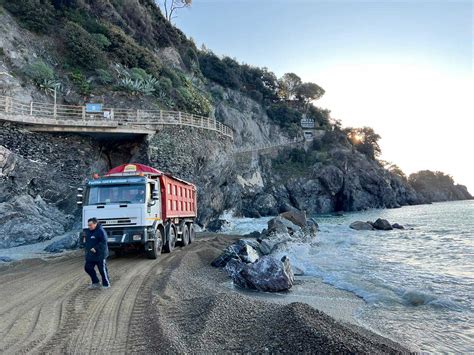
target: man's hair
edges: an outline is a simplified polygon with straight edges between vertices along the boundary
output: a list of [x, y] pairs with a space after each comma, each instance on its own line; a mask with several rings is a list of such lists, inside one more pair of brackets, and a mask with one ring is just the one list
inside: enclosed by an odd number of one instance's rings
[[95, 224], [99, 223], [98, 222], [97, 218], [93, 217], [88, 219], [88, 223], [91, 222]]

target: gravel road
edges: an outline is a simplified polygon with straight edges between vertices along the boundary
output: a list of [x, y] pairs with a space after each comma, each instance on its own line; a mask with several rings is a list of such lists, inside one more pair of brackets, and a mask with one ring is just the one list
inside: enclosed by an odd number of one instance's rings
[[83, 259], [79, 252], [50, 260], [27, 260], [0, 269], [0, 353], [129, 353], [134, 352], [149, 353], [270, 352], [353, 352], [392, 353], [406, 350], [391, 342], [371, 333], [348, 327], [307, 305], [300, 303], [283, 305], [261, 300], [233, 289], [223, 271], [210, 267], [209, 263], [230, 241], [228, 236], [208, 236], [197, 240], [191, 245], [162, 256], [158, 261], [148, 260], [137, 254], [110, 260], [109, 266], [112, 288], [107, 290], [87, 290], [88, 279], [83, 270]]

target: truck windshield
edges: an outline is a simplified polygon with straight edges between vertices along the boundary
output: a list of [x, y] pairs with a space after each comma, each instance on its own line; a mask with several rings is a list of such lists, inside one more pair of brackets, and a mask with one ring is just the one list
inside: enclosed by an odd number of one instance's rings
[[111, 185], [93, 186], [89, 187], [87, 202], [88, 205], [108, 204], [127, 203], [145, 203], [146, 192], [146, 188], [145, 184], [124, 184], [120, 185]]

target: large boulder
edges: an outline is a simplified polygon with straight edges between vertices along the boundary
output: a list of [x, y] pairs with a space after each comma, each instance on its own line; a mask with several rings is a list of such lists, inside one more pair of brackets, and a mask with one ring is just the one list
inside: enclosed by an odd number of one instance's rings
[[280, 216], [281, 217], [292, 222], [294, 224], [302, 228], [303, 228], [307, 225], [307, 221], [305, 213], [302, 211], [294, 209], [294, 210], [289, 211], [281, 213]]
[[356, 222], [352, 222], [349, 227], [352, 229], [357, 230], [374, 230], [374, 228], [372, 225], [367, 222], [359, 221], [354, 221]]
[[65, 250], [70, 250], [78, 248], [80, 244], [79, 238], [79, 233], [75, 232], [71, 232], [66, 235], [62, 238], [48, 245], [44, 250], [45, 251], [53, 253], [57, 253], [61, 252]]
[[277, 217], [270, 219], [267, 223], [268, 227], [265, 234], [267, 235], [272, 234], [283, 234], [288, 232], [287, 228], [283, 222], [282, 218]]
[[237, 242], [229, 246], [224, 250], [222, 254], [212, 261], [211, 265], [215, 267], [225, 267], [231, 260], [235, 260], [240, 261], [246, 263], [254, 263], [259, 259], [260, 255], [260, 244], [255, 240], [246, 240], [242, 239]]
[[393, 228], [392, 226], [387, 220], [379, 218], [373, 223], [373, 227], [378, 230], [392, 230]]
[[206, 227], [207, 231], [214, 232], [220, 232], [224, 229], [230, 225], [231, 224], [227, 221], [223, 219], [215, 219], [217, 220], [212, 220], [212, 221], [208, 223]]
[[292, 234], [301, 231], [302, 229], [301, 227], [295, 224], [289, 220], [281, 217], [282, 216], [279, 216], [272, 219], [267, 222], [268, 227], [267, 231], [267, 235], [272, 234], [288, 234], [286, 233]]
[[0, 256], [0, 262], [12, 262], [13, 260], [13, 259], [7, 256]]
[[0, 248], [4, 248], [44, 241], [65, 233], [65, 226], [69, 225], [72, 220], [72, 216], [64, 214], [53, 205], [47, 203], [38, 195], [35, 199], [29, 195], [19, 195], [6, 202], [0, 203]]
[[392, 224], [392, 228], [397, 229], [405, 229], [404, 226], [397, 223], [393, 223], [395, 224]]
[[268, 292], [275, 292], [284, 291], [290, 289], [294, 282], [294, 277], [289, 259], [286, 256], [279, 260], [269, 256], [262, 256], [256, 263], [248, 264], [235, 260], [231, 260], [226, 266], [226, 270], [236, 285], [243, 288]]

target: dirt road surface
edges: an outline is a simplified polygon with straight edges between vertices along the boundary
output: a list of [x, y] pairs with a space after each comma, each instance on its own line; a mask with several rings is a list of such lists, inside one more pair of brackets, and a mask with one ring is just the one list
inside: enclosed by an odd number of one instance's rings
[[396, 345], [376, 337], [364, 335], [346, 328], [329, 317], [303, 304], [279, 305], [258, 301], [233, 290], [225, 273], [209, 266], [210, 261], [230, 242], [228, 237], [203, 238], [184, 248], [177, 249], [170, 254], [163, 254], [159, 260], [149, 260], [140, 255], [130, 255], [108, 261], [112, 287], [107, 290], [87, 290], [89, 280], [83, 269], [83, 258], [80, 252], [50, 260], [28, 260], [0, 270], [0, 353], [46, 353], [50, 354], [123, 353], [243, 352], [343, 351], [388, 352], [401, 351]]

